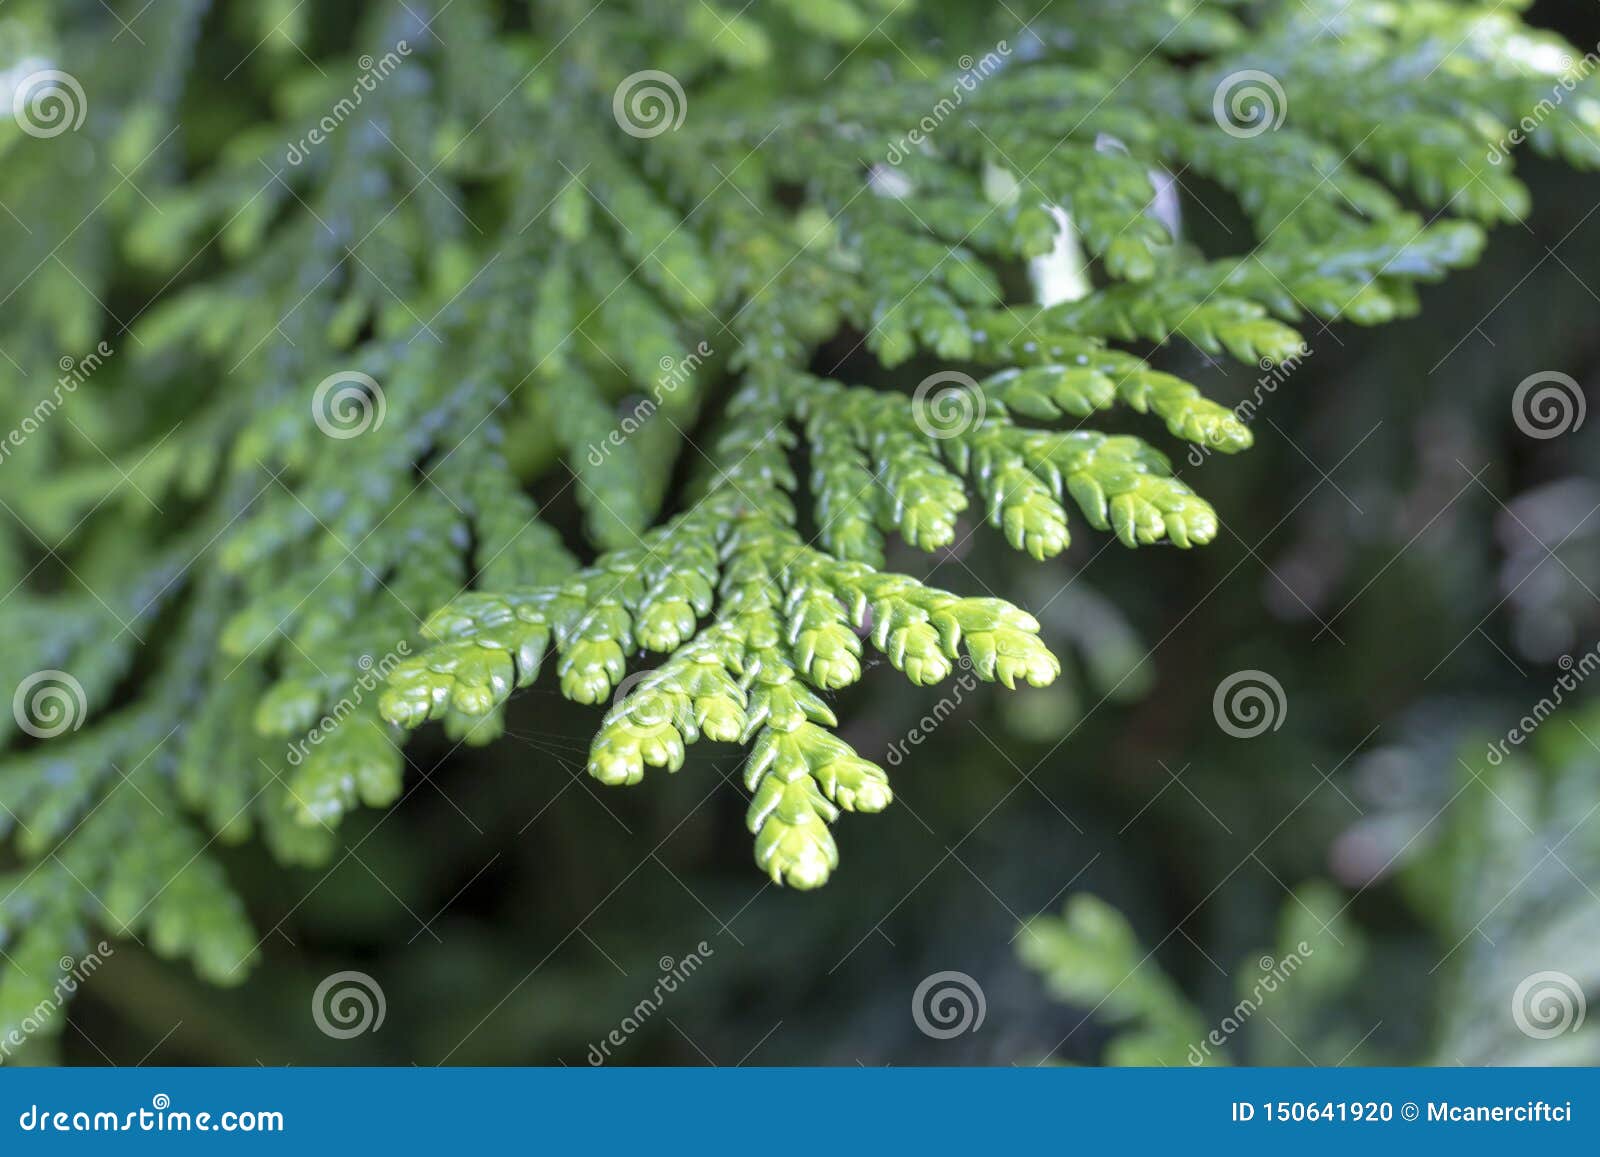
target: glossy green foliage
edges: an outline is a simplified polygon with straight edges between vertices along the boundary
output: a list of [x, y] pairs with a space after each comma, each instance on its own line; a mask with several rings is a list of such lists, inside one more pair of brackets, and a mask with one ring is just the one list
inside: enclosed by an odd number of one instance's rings
[[[1048, 683], [1060, 670], [1028, 612], [996, 598], [962, 596], [883, 569], [891, 537], [933, 552], [991, 532], [1036, 560], [1059, 555], [1083, 524], [1132, 545], [1203, 545], [1219, 533], [1218, 513], [1176, 475], [1160, 440], [1234, 453], [1251, 444], [1245, 421], [1152, 361], [1151, 343], [1181, 341], [1254, 364], [1298, 357], [1304, 318], [1376, 323], [1415, 311], [1417, 285], [1474, 259], [1483, 224], [1516, 216], [1526, 199], [1508, 160], [1479, 160], [1550, 89], [1549, 55], [1568, 50], [1498, 7], [1450, 3], [1057, 4], [1022, 29], [1002, 5], [915, 5], [873, 0], [573, 4], [478, 0], [312, 6], [160, 3], [137, 17], [138, 50], [98, 1], [12, 0], [6, 12], [28, 62], [71, 72], [87, 105], [82, 122], [46, 136], [0, 124], [1, 399], [18, 429], [0, 464], [6, 690], [45, 670], [69, 673], [82, 695], [72, 729], [19, 742], [0, 768], [8, 863], [0, 884], [0, 944], [7, 962], [53, 960], [101, 929], [188, 956], [218, 981], [242, 976], [256, 941], [215, 863], [213, 846], [259, 836], [285, 864], [325, 863], [351, 808], [392, 804], [406, 789], [405, 729], [433, 719], [460, 743], [493, 742], [512, 691], [544, 676], [575, 702], [602, 707], [588, 770], [609, 785], [680, 767], [694, 741], [745, 744], [757, 863], [777, 881], [810, 888], [836, 867], [833, 820], [891, 802], [884, 770], [836, 737], [831, 699], [879, 653], [916, 684], [937, 684], [961, 667], [1006, 686]], [[1204, 178], [1230, 193], [1253, 231], [1229, 254], [1204, 253], [1184, 235], [1184, 181]], [[1282, 123], [1248, 135], [1214, 109], [1224, 81], [1255, 68], [1282, 82]], [[1595, 102], [1573, 94], [1528, 137], [1533, 148], [1594, 163]], [[557, 509], [576, 506], [583, 542], [529, 497], [537, 486]], [[861, 347], [848, 377], [818, 352]], [[1029, 292], [1055, 272], [1076, 290]], [[43, 406], [70, 362], [73, 386]]]

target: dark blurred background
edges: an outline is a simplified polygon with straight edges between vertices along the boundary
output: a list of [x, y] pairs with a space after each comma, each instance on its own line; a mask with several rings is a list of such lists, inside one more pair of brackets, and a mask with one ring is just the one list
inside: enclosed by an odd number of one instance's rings
[[[1600, 179], [1526, 156], [1519, 163], [1535, 205], [1525, 225], [1496, 230], [1480, 265], [1425, 293], [1420, 317], [1377, 329], [1307, 327], [1309, 354], [1258, 409], [1253, 451], [1181, 471], [1215, 503], [1226, 528], [1206, 550], [1127, 550], [1085, 533], [1062, 560], [1025, 564], [984, 528], [946, 557], [903, 552], [890, 563], [962, 593], [1002, 592], [1037, 613], [1069, 676], [1048, 690], [974, 692], [890, 774], [898, 799], [882, 817], [845, 817], [836, 828], [843, 863], [831, 884], [807, 895], [772, 887], [751, 863], [738, 752], [700, 744], [683, 770], [634, 790], [605, 789], [581, 774], [597, 713], [568, 704], [544, 683], [514, 699], [502, 743], [455, 750], [434, 730], [411, 747], [410, 791], [391, 813], [365, 813], [340, 830], [351, 851], [325, 871], [284, 870], [253, 846], [224, 853], [264, 940], [262, 961], [241, 987], [220, 991], [127, 943], [76, 1001], [61, 1053], [67, 1063], [584, 1064], [676, 963], [697, 952], [704, 963], [610, 1052], [610, 1064], [1099, 1063], [1113, 1024], [1086, 1004], [1058, 1000], [1016, 954], [1020, 925], [1083, 891], [1113, 904], [1209, 1023], [1235, 1003], [1240, 967], [1271, 947], [1293, 890], [1326, 881], [1342, 906], [1337, 955], [1350, 975], [1315, 1008], [1269, 1012], [1229, 1043], [1235, 1061], [1305, 1063], [1336, 1035], [1350, 1061], [1502, 1062], [1530, 1044], [1505, 1014], [1515, 983], [1536, 968], [1562, 968], [1598, 997], [1600, 821], [1585, 828], [1600, 759], [1580, 710], [1542, 724], [1547, 748], [1518, 750], [1522, 780], [1492, 780], [1482, 752], [1550, 691], [1567, 657], [1595, 647], [1600, 616], [1600, 416], [1555, 439], [1530, 438], [1513, 422], [1512, 391], [1532, 372], [1562, 371], [1592, 391], [1600, 371]], [[873, 671], [836, 704], [849, 743], [882, 761], [942, 695]], [[346, 1041], [319, 1033], [306, 1005], [320, 979], [347, 968], [370, 974], [387, 998], [382, 1028]], [[948, 969], [973, 977], [987, 998], [983, 1027], [943, 1040], [919, 1031], [910, 1003], [923, 978]], [[1281, 726], [1249, 740], [1226, 735], [1212, 714], [1215, 688], [1239, 670], [1267, 671], [1285, 691]], [[1157, 356], [1226, 403], [1251, 395], [1258, 371], [1173, 349]], [[1235, 219], [1220, 191], [1185, 180], [1184, 229], [1200, 243]], [[1600, 38], [1593, 4], [1537, 3], [1530, 17], [1587, 50]], [[1586, 1032], [1570, 1039], [1564, 1059], [1600, 1059]], [[817, 359], [826, 371], [855, 343], [848, 336]]]

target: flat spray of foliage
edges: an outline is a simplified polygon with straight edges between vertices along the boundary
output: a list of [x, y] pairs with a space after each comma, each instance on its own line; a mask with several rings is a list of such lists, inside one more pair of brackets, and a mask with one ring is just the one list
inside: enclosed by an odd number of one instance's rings
[[[1027, 611], [996, 598], [960, 596], [881, 569], [889, 535], [934, 552], [976, 532], [1048, 560], [1086, 527], [1133, 545], [1203, 545], [1218, 533], [1218, 513], [1171, 472], [1171, 449], [1245, 450], [1252, 436], [1236, 415], [1129, 349], [1178, 340], [1255, 365], [1294, 357], [1305, 317], [1376, 324], [1416, 310], [1417, 286], [1475, 258], [1485, 224], [1518, 218], [1527, 197], [1497, 147], [1551, 89], [1567, 45], [1521, 26], [1513, 4], [1060, 0], [1023, 27], [1006, 5], [839, 0], [387, 3], [148, 6], [130, 37], [97, 0], [10, 0], [5, 13], [27, 56], [5, 67], [70, 73], [83, 118], [46, 133], [0, 124], [1, 399], [19, 430], [0, 461], [0, 630], [6, 694], [42, 671], [71, 676], [70, 728], [16, 737], [0, 778], [10, 868], [0, 881], [0, 1029], [19, 1022], [99, 931], [134, 936], [222, 983], [244, 977], [259, 942], [211, 852], [256, 836], [285, 864], [324, 864], [349, 809], [392, 805], [404, 790], [406, 730], [436, 720], [460, 742], [493, 742], [508, 697], [546, 671], [568, 699], [603, 708], [587, 769], [604, 784], [634, 784], [702, 739], [748, 746], [749, 824], [760, 869], [790, 887], [817, 887], [838, 865], [832, 822], [891, 803], [886, 772], [838, 738], [829, 695], [859, 679], [869, 649], [920, 685], [964, 667], [1007, 686], [1048, 683], [1060, 670]], [[1227, 190], [1252, 229], [1229, 255], [1199, 253], [1155, 196], [1171, 175]], [[1588, 82], [1528, 133], [1530, 148], [1594, 165], [1600, 120]], [[920, 358], [936, 390], [822, 377], [815, 351], [843, 339], [886, 370]], [[1076, 292], [1031, 291], [1026, 269], [1070, 238], [1085, 251]], [[575, 494], [588, 543], [563, 543], [529, 495]]]

